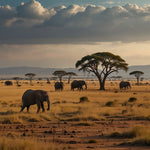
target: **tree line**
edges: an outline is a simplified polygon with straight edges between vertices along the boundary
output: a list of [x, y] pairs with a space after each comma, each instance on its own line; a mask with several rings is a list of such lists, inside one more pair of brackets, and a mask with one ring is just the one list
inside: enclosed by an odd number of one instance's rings
[[[80, 71], [91, 73], [93, 73], [97, 78], [99, 82], [99, 89], [101, 90], [105, 90], [105, 82], [109, 75], [120, 70], [123, 70], [127, 72], [128, 68], [128, 65], [125, 60], [118, 55], [108, 52], [100, 52], [89, 55], [86, 55], [76, 62], [75, 67]], [[58, 70], [54, 72], [53, 75], [58, 77], [60, 82], [62, 82], [62, 77], [66, 75], [68, 76], [68, 83], [70, 83], [70, 80], [72, 76], [77, 76], [77, 74], [73, 72], [67, 72], [63, 70]], [[136, 77], [137, 81], [137, 85], [139, 85], [139, 82], [140, 76], [144, 74], [142, 71], [134, 71], [129, 73], [130, 75], [134, 75]], [[31, 86], [32, 84], [33, 77], [37, 74], [32, 73], [28, 73], [24, 75], [29, 78], [30, 82]], [[18, 77], [15, 77], [16, 82], [18, 83]]]

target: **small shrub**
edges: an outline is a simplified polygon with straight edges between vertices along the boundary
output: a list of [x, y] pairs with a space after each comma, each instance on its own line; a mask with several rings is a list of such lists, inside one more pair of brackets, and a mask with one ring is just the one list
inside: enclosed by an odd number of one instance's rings
[[126, 100], [123, 104], [122, 102], [122, 106], [127, 106], [128, 102]]
[[130, 97], [128, 101], [129, 102], [133, 102], [137, 101], [137, 98], [135, 97]]
[[91, 126], [91, 123], [85, 122], [81, 122], [75, 125], [84, 126]]
[[122, 110], [122, 114], [124, 114], [128, 112], [127, 110]]
[[90, 143], [96, 143], [98, 142], [94, 139], [91, 139], [87, 142]]
[[112, 137], [118, 138], [122, 135], [118, 132], [114, 132], [109, 136]]
[[120, 133], [118, 132], [113, 132], [110, 136], [110, 137], [119, 138], [132, 138], [139, 137], [145, 134], [144, 128], [140, 127], [141, 126], [137, 126], [135, 127], [131, 130], [132, 131]]
[[150, 139], [148, 138], [140, 138], [142, 139], [138, 139], [134, 141], [129, 143], [130, 145], [139, 146], [150, 146]]
[[104, 105], [110, 107], [115, 106], [116, 102], [112, 101], [109, 101]]
[[89, 102], [88, 97], [85, 96], [80, 98], [80, 103], [85, 102]]

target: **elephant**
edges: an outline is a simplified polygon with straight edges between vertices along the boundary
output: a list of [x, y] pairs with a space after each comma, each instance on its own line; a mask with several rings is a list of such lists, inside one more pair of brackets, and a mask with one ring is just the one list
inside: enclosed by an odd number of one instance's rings
[[122, 89], [126, 89], [131, 88], [130, 82], [126, 81], [121, 81], [119, 85], [120, 87], [120, 91]]
[[63, 88], [63, 82], [56, 82], [54, 86], [55, 88], [55, 92], [57, 90], [61, 90], [62, 92]]
[[87, 85], [85, 81], [83, 80], [74, 80], [71, 84], [71, 90], [74, 90], [76, 87], [79, 91], [82, 90], [83, 90], [83, 84], [85, 87], [85, 89], [87, 89]]
[[8, 85], [13, 85], [12, 81], [5, 81], [5, 85], [10, 86]]
[[43, 102], [46, 101], [47, 101], [48, 106], [47, 110], [50, 110], [50, 103], [49, 98], [46, 91], [40, 90], [34, 90], [28, 89], [30, 90], [26, 90], [23, 95], [22, 98], [22, 103], [23, 103], [22, 107], [20, 111], [21, 112], [23, 111], [26, 106], [27, 108], [27, 113], [29, 110], [30, 105], [38, 104], [37, 105], [38, 109], [37, 110], [37, 114], [42, 106], [42, 110], [43, 112], [45, 111]]

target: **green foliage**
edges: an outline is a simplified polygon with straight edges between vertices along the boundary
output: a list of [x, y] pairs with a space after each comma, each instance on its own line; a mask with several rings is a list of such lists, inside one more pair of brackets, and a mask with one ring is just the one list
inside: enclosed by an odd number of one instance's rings
[[112, 73], [114, 72], [118, 72], [118, 70], [122, 70], [120, 69], [127, 71], [128, 69], [128, 65], [120, 56], [112, 54], [113, 53], [107, 52], [99, 52], [97, 53], [93, 53], [95, 54], [85, 56], [76, 62], [76, 68], [79, 68], [79, 71], [86, 71], [90, 73], [90, 72], [94, 73], [97, 77], [100, 83], [100, 88], [101, 90], [105, 90], [105, 86], [104, 88], [106, 78]]
[[139, 76], [144, 74], [144, 72], [140, 71], [134, 71], [129, 73], [130, 75], [134, 75], [138, 74]]

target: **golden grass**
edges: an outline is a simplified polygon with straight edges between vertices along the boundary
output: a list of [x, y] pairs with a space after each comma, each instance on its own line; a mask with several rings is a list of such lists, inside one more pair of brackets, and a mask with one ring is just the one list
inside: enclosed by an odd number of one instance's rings
[[52, 143], [46, 143], [42, 142], [32, 139], [22, 139], [8, 138], [0, 137], [0, 150], [44, 150], [42, 149], [47, 150], [65, 150], [63, 149], [67, 150], [68, 148], [66, 146], [56, 145]]
[[[67, 120], [86, 121], [101, 120], [105, 120], [117, 117], [129, 119], [136, 119], [140, 118], [146, 119], [150, 119], [150, 86], [146, 85], [138, 86], [133, 85], [131, 90], [119, 90], [119, 82], [113, 81], [113, 87], [108, 80], [106, 83], [106, 91], [98, 91], [99, 85], [97, 81], [87, 81], [88, 85], [88, 89], [80, 92], [75, 90], [76, 91], [70, 91], [70, 85], [65, 82], [64, 91], [59, 91], [55, 92], [54, 87], [54, 83], [52, 80], [51, 84], [46, 84], [46, 81], [42, 81], [42, 84], [37, 84], [37, 81], [34, 81], [34, 86], [30, 86], [29, 84], [21, 83], [21, 87], [17, 87], [15, 84], [12, 86], [5, 86], [4, 83], [0, 83], [0, 123], [14, 123], [31, 122], [50, 121]], [[38, 114], [36, 113], [37, 109], [36, 105], [31, 106], [28, 114], [25, 108], [22, 113], [19, 112], [21, 108], [22, 102], [21, 98], [23, 94], [27, 89], [39, 89], [47, 91], [51, 102], [51, 110], [43, 113], [41, 112]], [[80, 97], [87, 97], [90, 102], [80, 103]], [[131, 97], [135, 97], [137, 100], [134, 102], [127, 102]], [[107, 102], [115, 102], [115, 105], [106, 106]], [[47, 108], [47, 104], [45, 102], [45, 108]], [[134, 84], [134, 82], [131, 83]]]

